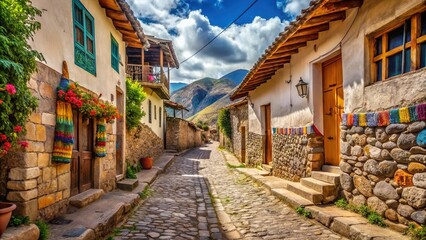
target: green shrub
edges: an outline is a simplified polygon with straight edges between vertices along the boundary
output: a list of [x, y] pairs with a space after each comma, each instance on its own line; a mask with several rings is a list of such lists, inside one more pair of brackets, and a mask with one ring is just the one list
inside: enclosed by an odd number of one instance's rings
[[128, 78], [126, 81], [127, 94], [126, 99], [126, 124], [128, 131], [138, 126], [142, 117], [145, 116], [145, 112], [141, 109], [142, 102], [146, 99], [147, 95], [143, 90], [143, 88], [139, 82], [132, 80]]
[[147, 186], [143, 191], [139, 193], [140, 196], [142, 200], [144, 200], [151, 196], [153, 194], [153, 190]]
[[225, 134], [228, 138], [231, 138], [232, 136], [232, 130], [230, 113], [229, 109], [221, 109], [219, 112], [218, 117], [218, 121], [217, 121], [219, 128], [219, 130]]
[[413, 240], [426, 240], [426, 226], [424, 225], [419, 226], [421, 227], [417, 227], [417, 226], [413, 224], [409, 224], [407, 229], [405, 233], [411, 236]]
[[132, 179], [136, 179], [137, 177], [133, 167], [130, 165], [127, 166], [126, 174], [126, 178]]
[[358, 207], [354, 205], [350, 204], [344, 199], [340, 199], [334, 202], [335, 206], [336, 206], [343, 209], [352, 211], [360, 214], [364, 217], [367, 218], [370, 223], [373, 224], [383, 227], [387, 227], [382, 217], [376, 212], [372, 210], [366, 205], [362, 205]]
[[370, 223], [373, 224], [383, 227], [386, 227], [386, 225], [382, 217], [378, 213], [374, 212], [370, 212], [370, 213], [367, 218]]
[[28, 216], [22, 216], [18, 215], [16, 216], [12, 216], [8, 225], [8, 226], [12, 227], [16, 227], [21, 225], [23, 224], [27, 225], [31, 223], [31, 222]]
[[296, 208], [296, 212], [300, 215], [304, 216], [306, 218], [312, 218], [312, 215], [310, 211], [305, 209], [305, 207], [303, 206], [298, 206], [300, 207]]
[[35, 223], [39, 229], [40, 233], [39, 238], [39, 240], [47, 240], [49, 236], [49, 227], [47, 223], [42, 220], [37, 220]]
[[357, 212], [363, 216], [364, 217], [368, 218], [369, 215], [373, 213], [373, 212], [369, 207], [365, 205], [363, 205], [359, 206], [356, 210], [356, 212]]
[[[40, 29], [41, 25], [35, 20], [43, 13], [38, 9], [33, 7], [30, 0], [1, 0], [0, 3], [0, 100], [0, 138], [0, 157], [6, 154], [9, 150], [17, 142], [20, 133], [24, 127], [29, 115], [37, 108], [37, 99], [32, 94], [28, 86], [28, 82], [32, 73], [36, 70], [36, 59], [43, 60], [43, 56], [38, 52], [32, 49], [28, 40], [32, 38], [35, 32]], [[21, 147], [26, 147], [27, 143], [21, 142]]]
[[347, 201], [345, 199], [341, 198], [334, 202], [335, 206], [336, 206], [343, 209], [348, 209], [348, 205], [349, 205]]
[[198, 120], [198, 122], [196, 124], [197, 127], [204, 130], [204, 131], [208, 131], [209, 130], [209, 126], [208, 126], [207, 122], [201, 121], [203, 120]]

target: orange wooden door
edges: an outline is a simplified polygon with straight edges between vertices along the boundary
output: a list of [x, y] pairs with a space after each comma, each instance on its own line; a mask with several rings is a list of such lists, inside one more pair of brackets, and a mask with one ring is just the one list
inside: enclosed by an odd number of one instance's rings
[[271, 106], [269, 105], [265, 105], [264, 108], [265, 117], [264, 115], [265, 123], [265, 137], [264, 156], [264, 163], [269, 164], [272, 162], [272, 142], [271, 115]]
[[93, 186], [93, 164], [92, 166], [93, 160], [94, 132], [94, 125], [93, 120], [85, 121], [79, 112], [73, 111], [74, 131], [74, 136], [75, 142], [74, 142], [72, 158], [71, 163], [71, 196], [72, 196], [85, 191], [89, 189]]
[[342, 64], [341, 55], [325, 62], [322, 66], [323, 80], [323, 111], [324, 133], [324, 147], [325, 163], [331, 165], [338, 166], [340, 159], [339, 155], [340, 151], [340, 128], [341, 114], [343, 110], [344, 103], [343, 98], [343, 87]]
[[[122, 118], [116, 119], [116, 174], [118, 175], [123, 174], [124, 151], [124, 121], [124, 117], [120, 117]], [[117, 89], [116, 93], [117, 99], [117, 105], [118, 111], [121, 116], [124, 116], [124, 97], [122, 91]]]

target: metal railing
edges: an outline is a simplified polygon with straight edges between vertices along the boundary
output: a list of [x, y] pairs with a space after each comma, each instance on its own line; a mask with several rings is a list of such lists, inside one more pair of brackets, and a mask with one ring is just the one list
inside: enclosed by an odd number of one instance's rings
[[157, 67], [146, 65], [131, 64], [127, 64], [126, 71], [127, 76], [133, 79], [134, 80], [142, 82], [151, 83], [163, 84], [168, 91], [169, 91], [169, 80], [165, 74], [163, 69], [159, 67]]

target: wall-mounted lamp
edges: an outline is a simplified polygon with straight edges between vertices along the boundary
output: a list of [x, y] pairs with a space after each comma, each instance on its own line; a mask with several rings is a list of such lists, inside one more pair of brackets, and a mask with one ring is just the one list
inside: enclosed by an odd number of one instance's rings
[[308, 83], [304, 82], [302, 78], [300, 76], [300, 79], [297, 85], [296, 86], [298, 93], [299, 96], [303, 98], [306, 97], [307, 97], [308, 93]]

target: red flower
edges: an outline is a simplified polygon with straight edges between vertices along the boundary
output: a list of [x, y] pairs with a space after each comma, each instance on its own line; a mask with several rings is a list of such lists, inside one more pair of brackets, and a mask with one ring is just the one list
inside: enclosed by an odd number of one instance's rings
[[5, 142], [3, 146], [3, 148], [6, 152], [10, 149], [11, 145], [11, 143], [9, 142]]
[[91, 110], [89, 114], [91, 115], [89, 116], [95, 116], [96, 115], [96, 111], [95, 110]]
[[20, 132], [22, 131], [22, 127], [20, 126], [15, 126], [14, 131], [15, 132], [19, 133]]
[[6, 91], [11, 95], [15, 94], [16, 92], [16, 87], [15, 89], [14, 85], [10, 84], [6, 84]]
[[4, 103], [2, 102], [4, 101], [0, 99], [0, 104]]
[[61, 99], [65, 94], [65, 92], [63, 90], [59, 90], [58, 93], [58, 95]]
[[6, 141], [7, 137], [5, 134], [0, 134], [0, 141]]
[[29, 145], [29, 143], [25, 141], [18, 142], [18, 144], [23, 148], [27, 148]]

